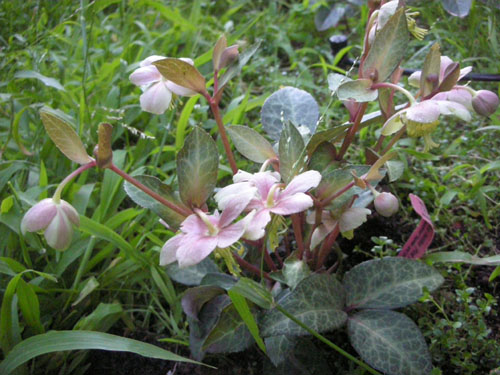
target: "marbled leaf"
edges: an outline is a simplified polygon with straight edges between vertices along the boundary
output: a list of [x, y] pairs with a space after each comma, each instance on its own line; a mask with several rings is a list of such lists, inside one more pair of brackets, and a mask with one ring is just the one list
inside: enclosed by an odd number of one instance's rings
[[[276, 302], [299, 320], [316, 331], [321, 332], [337, 328], [343, 325], [347, 318], [346, 313], [342, 310], [344, 306], [345, 294], [341, 284], [336, 280], [334, 276], [327, 274], [313, 274], [298, 284], [296, 288], [292, 292], [283, 294], [285, 296]], [[293, 322], [276, 309], [273, 309], [265, 313], [261, 321], [261, 333], [264, 337], [280, 335], [304, 335], [308, 333], [305, 330]]]
[[298, 126], [303, 126], [308, 129], [310, 134], [314, 134], [317, 127], [317, 123], [319, 118], [319, 106], [313, 97], [305, 91], [292, 87], [286, 87], [273, 93], [264, 103], [262, 108], [261, 119], [263, 128], [269, 135], [272, 139], [277, 140], [279, 139], [284, 123], [289, 121]]
[[363, 360], [378, 370], [388, 375], [422, 375], [429, 374], [432, 369], [431, 359], [423, 336], [415, 323], [403, 314], [388, 310], [364, 310], [348, 318], [348, 333], [351, 343]]
[[415, 302], [423, 295], [422, 290], [425, 286], [430, 292], [436, 289], [443, 283], [443, 278], [438, 271], [422, 262], [417, 260], [397, 257], [385, 257], [387, 258], [366, 261], [352, 268], [345, 276], [343, 282], [346, 294], [346, 304], [348, 308], [367, 308], [390, 309], [403, 307]]
[[269, 337], [264, 340], [267, 352], [267, 355], [273, 364], [277, 366], [287, 359], [288, 356], [292, 354], [293, 351], [296, 344], [296, 338], [284, 335], [275, 336]]
[[200, 285], [203, 278], [208, 274], [220, 272], [217, 266], [211, 259], [207, 257], [199, 263], [190, 267], [180, 268], [179, 267], [177, 262], [171, 264], [166, 267], [166, 271], [169, 277], [175, 281], [182, 284], [190, 286]]
[[468, 15], [472, 5], [472, 0], [442, 0], [442, 4], [445, 10], [449, 13], [454, 16], [457, 16], [462, 18]]

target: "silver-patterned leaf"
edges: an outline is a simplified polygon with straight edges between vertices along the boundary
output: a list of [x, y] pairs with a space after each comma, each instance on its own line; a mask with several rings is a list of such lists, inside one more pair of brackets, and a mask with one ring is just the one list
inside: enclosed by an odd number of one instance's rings
[[317, 127], [317, 123], [319, 118], [319, 106], [313, 97], [305, 91], [292, 87], [286, 87], [273, 93], [264, 103], [262, 108], [261, 119], [263, 128], [272, 139], [278, 140], [282, 129], [285, 122], [289, 121], [298, 126], [303, 126], [308, 129], [310, 134], [314, 134]]
[[[343, 310], [345, 297], [345, 293], [340, 283], [336, 280], [334, 276], [327, 274], [314, 274], [300, 282], [293, 292], [283, 294], [285, 296], [276, 302], [296, 318], [314, 330], [321, 332], [337, 328], [343, 325], [347, 319], [347, 315]], [[261, 321], [261, 334], [265, 337], [280, 335], [304, 335], [308, 332], [289, 319], [276, 309], [272, 309], [265, 313]]]
[[376, 369], [388, 375], [425, 375], [430, 373], [432, 369], [430, 354], [423, 336], [414, 322], [403, 314], [388, 310], [364, 310], [348, 318], [348, 334], [352, 345], [364, 361]]
[[352, 268], [345, 276], [343, 282], [346, 294], [346, 304], [348, 309], [363, 308], [393, 309], [406, 306], [417, 301], [423, 294], [424, 287], [431, 291], [437, 289], [444, 280], [439, 272], [421, 261], [399, 257], [385, 257], [387, 258], [366, 261]]

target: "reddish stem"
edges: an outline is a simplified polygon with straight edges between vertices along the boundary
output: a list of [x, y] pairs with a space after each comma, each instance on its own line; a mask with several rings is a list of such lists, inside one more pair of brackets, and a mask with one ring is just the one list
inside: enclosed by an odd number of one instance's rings
[[235, 160], [234, 156], [232, 152], [222, 119], [219, 109], [218, 103], [217, 103], [210, 97], [209, 103], [221, 137], [223, 144], [231, 169], [232, 169], [233, 175], [237, 173], [238, 169]]
[[339, 228], [339, 224], [337, 224], [332, 232], [328, 235], [326, 239], [324, 240], [318, 255], [316, 266], [316, 270], [319, 270], [323, 265], [328, 255], [331, 251], [332, 247], [340, 232]]
[[355, 182], [353, 180], [352, 182], [346, 185], [345, 187], [338, 191], [334, 193], [330, 196], [324, 199], [320, 202], [321, 207], [323, 207], [330, 203], [330, 202], [346, 192], [354, 186]]
[[348, 148], [352, 142], [356, 133], [357, 132], [362, 119], [367, 107], [368, 103], [362, 103], [359, 109], [353, 124], [350, 128], [344, 140], [340, 150], [337, 156], [336, 160], [342, 160]]
[[300, 214], [293, 214], [292, 216], [291, 214], [292, 225], [297, 244], [298, 252], [298, 259], [302, 259], [303, 255], [305, 249], [302, 234], [302, 226], [301, 219], [299, 215]]
[[108, 168], [116, 173], [126, 180], [167, 207], [178, 213], [183, 216], [186, 217], [194, 213], [185, 208], [181, 207], [176, 204], [169, 201], [155, 192], [138, 181], [128, 174], [117, 167], [113, 164]]
[[246, 261], [235, 253], [232, 254], [234, 258], [241, 267], [251, 272], [260, 277], [264, 277], [268, 280], [273, 281], [273, 280], [269, 275], [269, 274], [264, 271], [262, 271], [258, 268], [250, 263]]

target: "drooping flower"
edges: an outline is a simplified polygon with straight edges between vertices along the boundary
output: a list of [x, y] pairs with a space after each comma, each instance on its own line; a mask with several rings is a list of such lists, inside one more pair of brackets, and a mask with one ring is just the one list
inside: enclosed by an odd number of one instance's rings
[[245, 193], [228, 202], [227, 206], [220, 215], [216, 210], [213, 215], [208, 215], [200, 210], [195, 208], [195, 213], [187, 217], [180, 226], [180, 233], [168, 240], [163, 246], [160, 257], [160, 265], [165, 265], [178, 261], [179, 267], [187, 267], [199, 263], [217, 248], [226, 248], [232, 245], [240, 239], [244, 233], [248, 223], [256, 212], [252, 212], [238, 222], [232, 223], [243, 211], [253, 196], [253, 191]]
[[494, 92], [487, 90], [479, 90], [473, 95], [472, 102], [472, 106], [476, 112], [480, 115], [485, 116], [489, 116], [494, 113], [497, 109], [499, 105], [499, 98]]
[[437, 127], [439, 123], [439, 115], [453, 115], [465, 121], [470, 121], [471, 117], [470, 112], [462, 105], [456, 102], [444, 100], [438, 100], [430, 99], [411, 105], [411, 106], [396, 113], [387, 120], [382, 129], [382, 135], [387, 136], [392, 134], [400, 130], [405, 124], [407, 127], [407, 132], [410, 137], [423, 137], [425, 145], [424, 150], [425, 152], [439, 145], [431, 139], [431, 134]]
[[[140, 63], [140, 67], [133, 72], [129, 78], [133, 84], [141, 87], [144, 91], [140, 98], [141, 107], [144, 111], [156, 114], [163, 114], [169, 107], [172, 97], [172, 93], [181, 96], [191, 96], [197, 93], [192, 90], [174, 83], [164, 78], [153, 63], [153, 62], [167, 58], [162, 56], [154, 55], [148, 57]], [[193, 60], [186, 58], [180, 58], [184, 61], [192, 65], [194, 64]]]
[[[323, 241], [328, 234], [334, 230], [337, 225], [339, 226], [339, 231], [342, 233], [347, 233], [359, 227], [367, 220], [367, 216], [371, 214], [371, 210], [359, 207], [349, 207], [336, 216], [332, 211], [324, 210], [321, 217], [321, 223], [314, 231], [311, 238], [311, 249], [313, 249]], [[309, 214], [305, 220], [310, 224], [314, 224], [315, 217], [314, 213]]]
[[36, 232], [44, 229], [44, 235], [48, 244], [53, 248], [57, 250], [64, 250], [70, 245], [73, 232], [72, 224], [79, 226], [79, 216], [76, 210], [67, 202], [63, 200], [56, 201], [50, 197], [39, 202], [28, 210], [21, 221], [21, 231], [24, 235], [27, 232]]
[[321, 179], [321, 173], [311, 170], [298, 175], [292, 179], [288, 185], [280, 184], [280, 175], [276, 172], [260, 172], [252, 174], [243, 171], [239, 171], [233, 178], [234, 184], [222, 189], [216, 194], [215, 198], [221, 209], [227, 207], [231, 196], [238, 193], [239, 190], [244, 191], [253, 187], [257, 189], [254, 197], [249, 203], [246, 209], [256, 211], [255, 215], [249, 223], [246, 229], [244, 237], [248, 239], [255, 240], [261, 238], [265, 235], [265, 227], [271, 220], [271, 213], [279, 215], [288, 215], [298, 213], [310, 208], [313, 204], [313, 199], [305, 193], [311, 189], [317, 187]]
[[376, 211], [381, 215], [385, 217], [390, 217], [398, 211], [399, 207], [399, 202], [397, 198], [393, 194], [385, 192], [382, 192], [377, 195], [374, 200], [374, 206]]

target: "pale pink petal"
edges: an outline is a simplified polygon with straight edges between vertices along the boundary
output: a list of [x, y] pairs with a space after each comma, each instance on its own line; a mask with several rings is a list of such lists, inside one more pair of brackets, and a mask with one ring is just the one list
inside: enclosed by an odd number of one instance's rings
[[367, 219], [367, 215], [371, 214], [371, 210], [364, 208], [352, 207], [343, 212], [341, 216], [339, 221], [340, 231], [345, 232], [352, 230], [362, 225]]
[[254, 209], [258, 211], [264, 208], [266, 208], [266, 202], [265, 198], [264, 200], [259, 198], [255, 198], [251, 200], [247, 206], [247, 211], [251, 210], [255, 210]]
[[145, 111], [155, 114], [162, 114], [166, 111], [170, 104], [172, 96], [171, 92], [167, 88], [163, 82], [159, 82], [148, 88], [140, 97], [141, 108]]
[[242, 195], [246, 197], [249, 197], [248, 201], [257, 194], [257, 189], [251, 183], [247, 182], [242, 182], [238, 183], [232, 184], [221, 189], [215, 194], [214, 198], [218, 204], [219, 209], [223, 210], [236, 199], [237, 199]]
[[27, 211], [23, 218], [21, 222], [21, 231], [23, 234], [27, 232], [35, 232], [46, 228], [50, 223], [57, 213], [57, 209], [56, 205], [51, 198], [46, 198], [36, 204]]
[[247, 172], [242, 170], [238, 170], [236, 174], [233, 177], [233, 182], [236, 183], [243, 182], [247, 182], [252, 180], [253, 174]]
[[310, 170], [300, 174], [294, 177], [282, 192], [281, 195], [282, 197], [292, 195], [299, 192], [302, 193], [306, 192], [312, 188], [314, 188], [318, 186], [320, 182], [322, 177], [320, 173], [314, 170]]
[[198, 215], [194, 214], [188, 216], [181, 224], [180, 228], [182, 232], [192, 234], [203, 236], [208, 232], [206, 224], [203, 221]]
[[166, 85], [169, 90], [175, 94], [179, 96], [193, 96], [193, 95], [197, 94], [197, 92], [188, 88], [178, 85], [171, 81], [166, 81]]
[[470, 66], [468, 67], [466, 67], [460, 70], [459, 80], [461, 79], [471, 72], [473, 68]]
[[57, 213], [47, 228], [44, 233], [47, 243], [53, 248], [57, 250], [64, 250], [70, 245], [72, 237], [73, 229], [68, 219], [65, 214], [60, 207], [57, 207]]
[[456, 102], [448, 101], [435, 101], [442, 115], [453, 115], [465, 121], [471, 121], [471, 115], [467, 108], [460, 104]]
[[243, 212], [249, 203], [255, 195], [255, 188], [252, 189], [242, 190], [238, 196], [233, 196], [227, 203], [226, 207], [222, 213], [220, 218], [219, 225], [221, 228], [227, 226]]
[[190, 58], [189, 58], [182, 57], [178, 59], [181, 60], [193, 66], [194, 66], [194, 61]]
[[265, 234], [265, 228], [270, 221], [271, 221], [271, 217], [268, 209], [262, 209], [256, 213], [247, 224], [245, 230], [243, 237], [250, 240], [256, 240], [262, 238]]
[[160, 266], [164, 266], [171, 263], [175, 262], [177, 260], [176, 256], [177, 250], [183, 240], [184, 236], [183, 234], [179, 234], [174, 236], [167, 241], [162, 248], [160, 255]]
[[435, 122], [439, 117], [440, 111], [438, 104], [432, 100], [426, 100], [415, 105], [411, 107], [407, 110], [405, 114], [407, 119], [419, 123], [423, 123], [423, 124]]
[[161, 75], [155, 66], [150, 65], [136, 69], [129, 77], [130, 81], [134, 84], [138, 86], [148, 85], [148, 84], [156, 82], [161, 80], [162, 76]]
[[334, 228], [334, 227], [337, 223], [337, 221], [335, 221], [333, 227], [329, 225], [322, 224], [315, 229], [312, 235], [311, 240], [311, 249], [313, 249], [321, 243], [326, 237]]
[[156, 55], [152, 55], [141, 61], [140, 65], [141, 67], [150, 66], [153, 62], [161, 60], [168, 58], [167, 57]]
[[[446, 100], [456, 102], [462, 105], [468, 109], [468, 110], [472, 110], [472, 94], [466, 89], [460, 86], [457, 86], [451, 90], [447, 92], [447, 95]], [[441, 100], [436, 96], [435, 96], [431, 99], [436, 100]]]
[[67, 202], [63, 200], [60, 201], [60, 206], [63, 211], [66, 215], [70, 222], [77, 226], [78, 226], [80, 222], [80, 218], [78, 213], [74, 207]]
[[283, 199], [278, 199], [274, 207], [270, 208], [270, 211], [276, 214], [283, 215], [288, 215], [296, 213], [301, 212], [313, 206], [313, 202], [312, 198], [308, 195], [304, 193], [297, 193], [293, 195], [288, 196]]
[[240, 221], [238, 223], [228, 226], [224, 228], [218, 233], [217, 238], [217, 247], [222, 248], [228, 247], [236, 242], [241, 238], [245, 231], [245, 223]]
[[443, 80], [445, 72], [449, 65], [453, 64], [454, 62], [447, 56], [441, 56], [440, 64], [440, 68], [439, 81], [440, 82]]
[[418, 88], [420, 87], [421, 71], [415, 71], [415, 72], [411, 74], [408, 78], [408, 84], [414, 87]]
[[271, 188], [275, 184], [279, 182], [276, 178], [276, 174], [269, 172], [259, 172], [254, 174], [251, 181], [255, 184], [262, 199], [266, 199]]
[[176, 255], [180, 268], [191, 266], [197, 264], [207, 257], [210, 253], [214, 251], [217, 245], [217, 238], [209, 236], [203, 237], [193, 237], [193, 239], [188, 238], [191, 236], [186, 236], [177, 250], [177, 254]]

